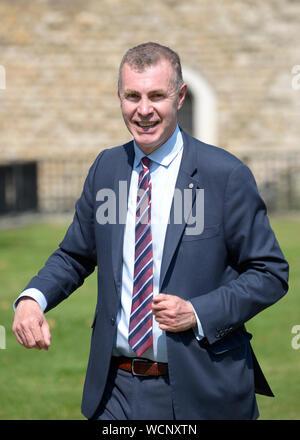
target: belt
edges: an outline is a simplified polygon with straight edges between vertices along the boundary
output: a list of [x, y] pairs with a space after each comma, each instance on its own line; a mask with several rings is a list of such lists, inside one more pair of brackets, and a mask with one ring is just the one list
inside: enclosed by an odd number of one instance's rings
[[113, 357], [112, 360], [113, 365], [117, 365], [118, 368], [131, 372], [134, 376], [159, 376], [168, 374], [168, 364], [164, 363], [154, 362], [147, 359], [141, 358], [130, 358], [122, 356], [120, 357]]

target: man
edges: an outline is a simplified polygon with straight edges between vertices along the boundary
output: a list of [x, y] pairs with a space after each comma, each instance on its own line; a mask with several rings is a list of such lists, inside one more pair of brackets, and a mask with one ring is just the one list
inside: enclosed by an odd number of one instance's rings
[[[287, 291], [288, 267], [268, 222], [265, 206], [258, 193], [254, 179], [249, 169], [236, 158], [222, 149], [205, 144], [191, 137], [177, 127], [177, 113], [183, 103], [187, 87], [182, 78], [180, 62], [177, 54], [168, 48], [155, 43], [146, 43], [131, 49], [124, 55], [119, 72], [119, 97], [124, 121], [134, 140], [125, 145], [102, 151], [91, 168], [77, 204], [74, 219], [57, 251], [52, 255], [36, 277], [32, 279], [17, 303], [13, 328], [19, 342], [27, 348], [48, 349], [50, 342], [50, 332], [43, 313], [49, 311], [82, 284], [85, 278], [98, 266], [98, 299], [94, 318], [90, 355], [83, 395], [82, 410], [86, 418], [113, 419], [255, 419], [259, 416], [254, 392], [273, 395], [260, 369], [249, 342], [251, 335], [246, 331], [244, 323], [283, 296]], [[113, 194], [114, 207], [107, 200]]]

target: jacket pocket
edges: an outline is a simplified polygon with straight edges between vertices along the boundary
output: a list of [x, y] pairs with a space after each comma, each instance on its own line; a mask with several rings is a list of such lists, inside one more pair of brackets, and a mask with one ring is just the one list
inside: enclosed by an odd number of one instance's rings
[[[219, 224], [217, 225], [209, 226], [205, 227], [202, 233], [200, 234], [193, 234], [189, 235], [185, 233], [184, 233], [182, 237], [182, 241], [191, 241], [205, 239], [211, 238], [215, 236], [219, 235], [220, 231], [220, 226]], [[187, 224], [186, 228], [190, 228]]]

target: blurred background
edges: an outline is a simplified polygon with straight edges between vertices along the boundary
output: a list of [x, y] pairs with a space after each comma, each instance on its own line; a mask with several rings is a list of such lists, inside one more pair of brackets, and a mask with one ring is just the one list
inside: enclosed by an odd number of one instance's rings
[[284, 299], [249, 322], [247, 329], [254, 333], [253, 348], [277, 398], [258, 397], [261, 419], [300, 419], [300, 344], [295, 343], [295, 326], [300, 324], [298, 291], [300, 287], [300, 155], [299, 150], [300, 128], [300, 66], [299, 43], [300, 3], [296, 0], [271, 0], [267, 3], [256, 0], [192, 0], [185, 2], [174, 0], [143, 2], [139, 0], [34, 0], [0, 0], [0, 331], [0, 419], [80, 419], [80, 400], [88, 356], [91, 331], [90, 326], [96, 299], [96, 279], [94, 273], [72, 297], [47, 315], [52, 331], [52, 345], [48, 352], [29, 351], [19, 346], [11, 331], [13, 315], [12, 303], [63, 238], [88, 169], [101, 150], [127, 142], [130, 137], [123, 122], [117, 97], [117, 77], [120, 60], [127, 49], [142, 42], [155, 41], [169, 46], [178, 52], [182, 61], [184, 78], [188, 85], [188, 94], [180, 115], [180, 125], [191, 134], [203, 141], [217, 145], [237, 155], [251, 168], [267, 206], [272, 226], [291, 268], [290, 291]]

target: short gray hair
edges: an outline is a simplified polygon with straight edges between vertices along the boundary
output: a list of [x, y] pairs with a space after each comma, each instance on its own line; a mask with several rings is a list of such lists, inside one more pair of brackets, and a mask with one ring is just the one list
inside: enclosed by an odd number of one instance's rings
[[169, 61], [174, 70], [175, 76], [174, 82], [176, 88], [178, 92], [183, 83], [182, 71], [180, 59], [178, 54], [174, 51], [168, 47], [152, 42], [150, 42], [141, 44], [130, 49], [125, 53], [121, 61], [119, 69], [118, 82], [118, 87], [121, 91], [121, 75], [123, 66], [127, 63], [131, 67], [139, 72], [143, 72], [147, 67], [153, 66], [163, 59]]

